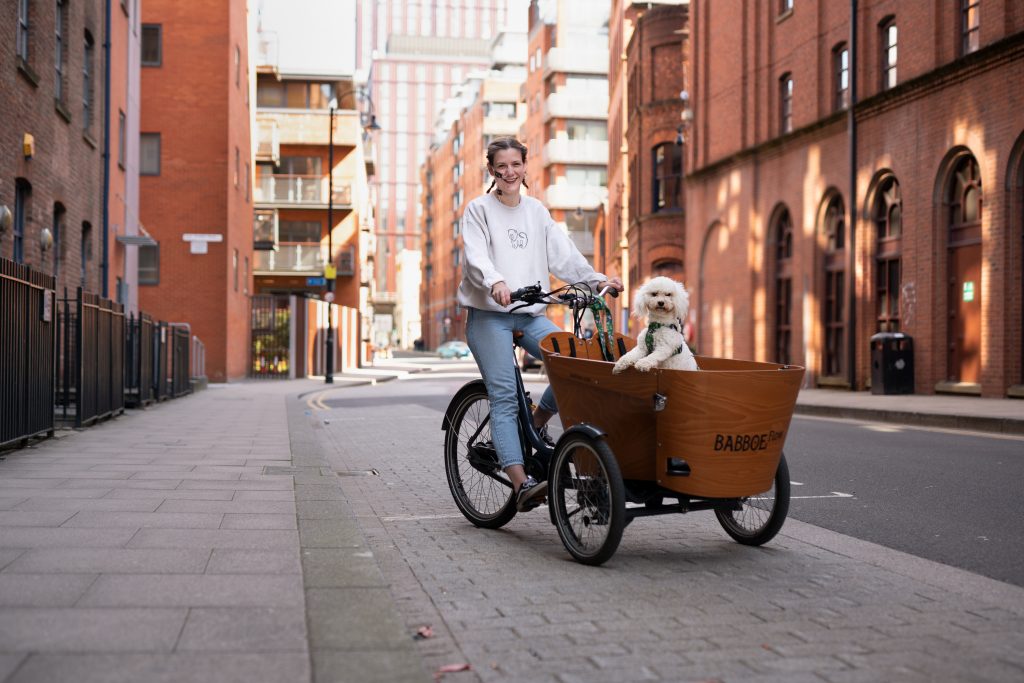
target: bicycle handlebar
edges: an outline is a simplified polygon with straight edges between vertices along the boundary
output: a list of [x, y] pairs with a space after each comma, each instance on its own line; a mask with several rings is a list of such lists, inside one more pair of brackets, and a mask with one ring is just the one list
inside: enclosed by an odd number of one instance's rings
[[[575, 301], [586, 305], [596, 298], [609, 294], [613, 297], [618, 297], [619, 291], [609, 284], [602, 288], [596, 296], [579, 294], [580, 284], [571, 285], [576, 292], [555, 290], [550, 292], [544, 292], [539, 284], [522, 287], [512, 292], [510, 297], [512, 302], [521, 302], [525, 304], [534, 304], [541, 303], [545, 304], [558, 303], [571, 304]], [[555, 297], [559, 301], [551, 301], [549, 297]], [[589, 287], [582, 285], [588, 289]]]

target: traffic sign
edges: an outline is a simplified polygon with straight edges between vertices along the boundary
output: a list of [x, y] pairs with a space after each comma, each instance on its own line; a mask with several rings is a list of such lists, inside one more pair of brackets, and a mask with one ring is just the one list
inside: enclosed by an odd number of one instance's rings
[[319, 287], [326, 286], [326, 279], [323, 277], [307, 277], [306, 281], [306, 285], [310, 287]]
[[324, 300], [329, 303], [333, 302], [335, 297], [333, 292], [328, 291], [324, 295]]

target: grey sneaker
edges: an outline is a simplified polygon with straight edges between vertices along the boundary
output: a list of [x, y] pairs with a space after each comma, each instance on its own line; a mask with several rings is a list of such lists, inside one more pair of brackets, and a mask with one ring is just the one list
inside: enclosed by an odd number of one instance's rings
[[547, 482], [538, 482], [533, 476], [528, 476], [520, 488], [517, 495], [516, 505], [518, 512], [525, 512], [533, 509], [544, 503], [548, 486]]
[[547, 424], [542, 427], [538, 429], [538, 433], [544, 443], [549, 447], [553, 449], [555, 446], [555, 442], [549, 433]]

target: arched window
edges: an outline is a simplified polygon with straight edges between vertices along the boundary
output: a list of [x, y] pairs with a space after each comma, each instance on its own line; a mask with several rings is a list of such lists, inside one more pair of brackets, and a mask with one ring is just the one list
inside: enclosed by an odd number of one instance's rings
[[652, 264], [651, 277], [663, 276], [679, 280], [683, 280], [684, 271], [684, 267], [682, 262], [676, 259], [663, 259]]
[[956, 161], [947, 186], [948, 227], [947, 238], [947, 301], [949, 314], [947, 329], [947, 380], [974, 384], [980, 381], [981, 363], [982, 234], [981, 229], [983, 202], [979, 165], [973, 156], [965, 154]]
[[842, 376], [844, 372], [845, 312], [845, 207], [842, 197], [836, 194], [829, 200], [823, 216], [822, 229], [825, 246], [824, 261], [824, 291], [822, 315], [822, 323], [825, 339], [822, 372], [822, 376]]
[[774, 361], [778, 363], [791, 364], [792, 314], [792, 284], [793, 226], [791, 216], [787, 208], [783, 208], [778, 214], [771, 233], [772, 238], [770, 255], [772, 259], [774, 280], [772, 293], [774, 302]]
[[876, 269], [876, 332], [895, 332], [901, 330], [900, 296], [901, 274], [901, 247], [902, 221], [901, 217], [902, 207], [899, 184], [894, 176], [889, 176], [880, 183], [876, 192], [872, 212], [873, 221], [876, 229], [875, 265]]
[[652, 176], [653, 180], [652, 213], [665, 209], [676, 209], [682, 207], [682, 145], [677, 145], [673, 143], [663, 143], [653, 148], [652, 156], [653, 166]]

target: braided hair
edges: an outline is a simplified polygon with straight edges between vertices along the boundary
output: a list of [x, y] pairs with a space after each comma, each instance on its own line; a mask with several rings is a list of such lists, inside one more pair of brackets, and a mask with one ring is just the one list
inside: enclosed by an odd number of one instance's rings
[[[493, 169], [494, 157], [498, 151], [513, 149], [518, 150], [521, 154], [523, 163], [526, 163], [528, 153], [528, 149], [525, 144], [513, 137], [501, 137], [492, 141], [488, 146], [486, 154], [487, 164], [489, 169]], [[497, 176], [495, 176], [491, 184], [487, 191], [488, 193], [495, 188]], [[524, 176], [522, 183], [524, 187], [529, 188]], [[502, 191], [499, 189], [495, 192], [500, 195]]]

